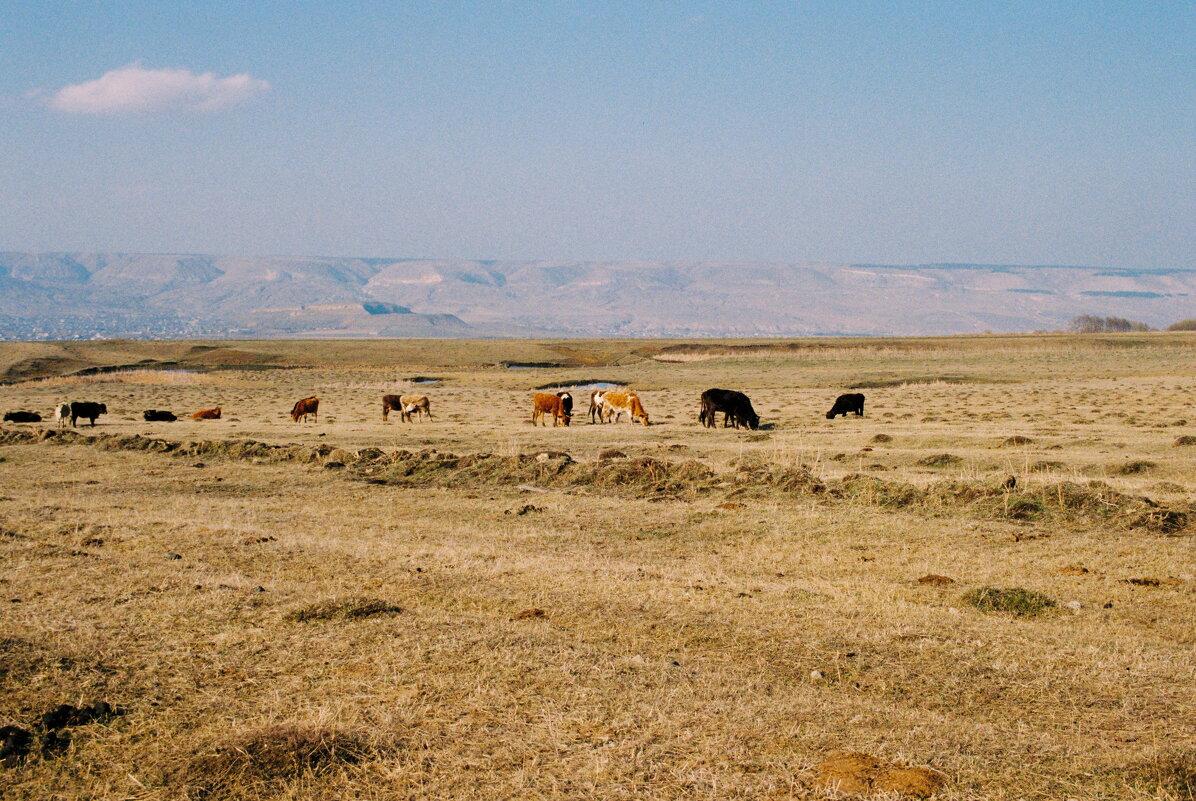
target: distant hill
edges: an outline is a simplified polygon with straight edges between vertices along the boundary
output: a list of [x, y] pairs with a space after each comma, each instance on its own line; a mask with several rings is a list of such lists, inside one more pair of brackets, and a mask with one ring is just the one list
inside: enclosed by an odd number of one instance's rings
[[965, 264], [883, 265], [765, 264], [757, 263], [521, 262], [96, 253], [0, 253], [0, 336], [7, 339], [61, 339], [99, 336], [150, 337], [276, 337], [711, 336], [911, 335], [1058, 330], [1079, 314], [1116, 315], [1160, 326], [1196, 314], [1196, 269], [1150, 270], [1072, 266], [1018, 266]]

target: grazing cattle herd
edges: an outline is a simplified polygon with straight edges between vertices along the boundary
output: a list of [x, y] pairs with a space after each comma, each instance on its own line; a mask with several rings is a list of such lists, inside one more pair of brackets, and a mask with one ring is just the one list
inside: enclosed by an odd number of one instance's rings
[[[747, 395], [740, 391], [712, 388], [701, 393], [698, 423], [707, 428], [716, 428], [718, 414], [723, 413], [723, 427], [757, 429], [761, 427], [760, 419]], [[649, 426], [649, 416], [637, 394], [631, 391], [594, 389], [590, 396], [589, 416], [591, 424], [616, 423], [625, 414], [629, 421]], [[547, 419], [551, 416], [554, 427], [571, 425], [574, 398], [570, 392], [562, 390], [555, 393], [537, 392], [533, 398], [532, 425], [547, 426]], [[433, 420], [427, 395], [405, 395], [385, 394], [382, 398], [382, 421], [387, 421], [390, 410], [398, 410], [401, 421], [410, 423], [421, 415]], [[65, 427], [67, 420], [74, 428], [80, 419], [88, 420], [93, 428], [97, 418], [108, 411], [104, 403], [74, 401], [55, 405], [54, 416], [57, 428]], [[859, 393], [839, 395], [825, 417], [829, 419], [850, 414], [863, 417], [865, 396]], [[292, 422], [303, 422], [310, 416], [313, 422], [318, 422], [319, 397], [313, 396], [298, 400], [290, 410]], [[4, 413], [3, 422], [38, 423], [43, 419], [39, 413], [25, 410], [14, 410]], [[146, 422], [175, 422], [178, 418], [174, 413], [164, 410], [147, 409], [142, 414]], [[191, 413], [191, 420], [220, 420], [223, 409], [218, 406]]]

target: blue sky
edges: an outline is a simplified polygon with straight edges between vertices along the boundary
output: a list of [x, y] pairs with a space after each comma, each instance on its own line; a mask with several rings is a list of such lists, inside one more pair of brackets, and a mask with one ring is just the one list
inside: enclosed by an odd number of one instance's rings
[[0, 249], [145, 251], [454, 258], [917, 262], [936, 261], [1196, 267], [1196, 2], [401, 2], [46, 2], [0, 4]]

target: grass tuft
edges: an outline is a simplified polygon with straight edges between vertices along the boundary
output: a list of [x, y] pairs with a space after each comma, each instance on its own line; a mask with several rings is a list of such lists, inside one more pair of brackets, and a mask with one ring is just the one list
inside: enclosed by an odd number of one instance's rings
[[1182, 801], [1196, 801], [1196, 752], [1163, 755], [1150, 760], [1138, 763], [1121, 772], [1131, 786], [1141, 787], [1155, 793], [1160, 793], [1160, 797]]
[[178, 780], [187, 790], [190, 797], [214, 801], [245, 798], [248, 789], [267, 791], [262, 795], [272, 795], [288, 783], [331, 773], [339, 767], [355, 764], [379, 756], [380, 750], [361, 735], [314, 727], [281, 725], [252, 732], [193, 757], [179, 773]]
[[926, 457], [918, 461], [917, 464], [929, 467], [945, 467], [959, 463], [963, 461], [961, 457], [948, 453], [942, 453]]
[[1030, 444], [1034, 442], [1032, 438], [1020, 435], [1016, 435], [1006, 438], [1002, 443], [1002, 447], [1012, 447]]
[[403, 612], [400, 607], [379, 599], [360, 597], [353, 597], [345, 599], [336, 599], [312, 603], [290, 610], [285, 614], [284, 619], [289, 622], [303, 622], [341, 620], [354, 620], [382, 614], [395, 614]]
[[964, 602], [986, 613], [1003, 613], [1018, 617], [1034, 617], [1042, 614], [1055, 607], [1057, 602], [1042, 594], [1019, 587], [1007, 588], [982, 587], [968, 591], [962, 598]]

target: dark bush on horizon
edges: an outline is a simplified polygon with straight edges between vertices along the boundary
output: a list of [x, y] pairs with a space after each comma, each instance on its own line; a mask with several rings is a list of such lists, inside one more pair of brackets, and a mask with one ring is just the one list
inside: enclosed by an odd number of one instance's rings
[[1091, 315], [1081, 315], [1074, 318], [1069, 327], [1072, 332], [1084, 334], [1093, 333], [1109, 333], [1142, 332], [1154, 330], [1147, 324], [1118, 317], [1102, 317]]

